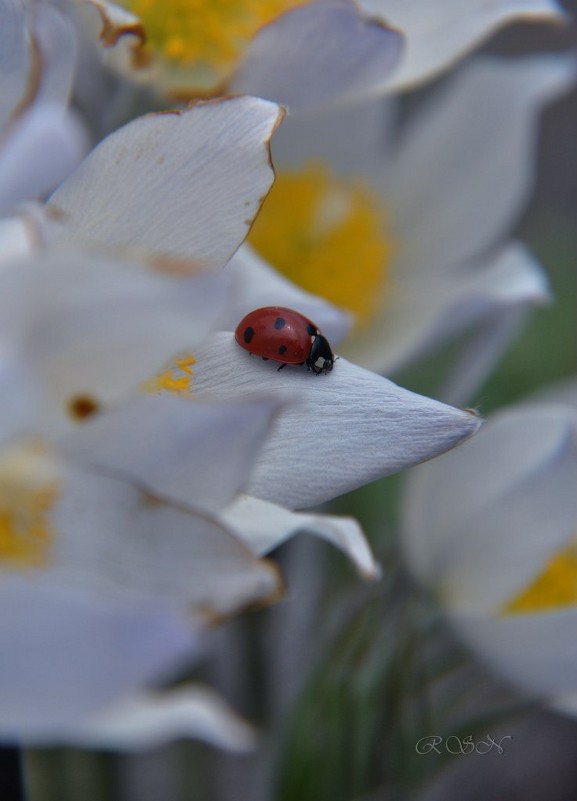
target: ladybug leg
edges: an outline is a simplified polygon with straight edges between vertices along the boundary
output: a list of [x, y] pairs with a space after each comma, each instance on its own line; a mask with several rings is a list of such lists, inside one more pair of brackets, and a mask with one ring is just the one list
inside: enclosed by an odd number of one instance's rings
[[270, 359], [267, 357], [262, 357], [263, 362], [264, 361], [268, 361]]
[[283, 369], [285, 366], [286, 368], [286, 363], [284, 363], [279, 366], [277, 371], [279, 371]]

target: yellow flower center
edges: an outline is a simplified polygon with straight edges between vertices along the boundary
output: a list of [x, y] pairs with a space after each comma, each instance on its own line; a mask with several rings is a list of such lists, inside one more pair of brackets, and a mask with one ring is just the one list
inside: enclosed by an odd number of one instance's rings
[[30, 442], [6, 449], [0, 459], [0, 567], [9, 568], [42, 567], [47, 561], [50, 549], [55, 537], [55, 530], [51, 518], [51, 512], [59, 493], [59, 478], [56, 464], [45, 449], [38, 442]]
[[178, 67], [194, 67], [204, 74], [207, 85], [221, 81], [229, 76], [238, 60], [258, 30], [284, 12], [303, 4], [310, 0], [165, 0], [125, 0], [123, 5], [141, 20], [146, 31], [148, 45], [160, 57]]
[[261, 256], [287, 277], [310, 292], [322, 296], [355, 315], [358, 328], [367, 323], [382, 304], [388, 281], [388, 270], [394, 247], [388, 234], [386, 213], [375, 192], [361, 180], [334, 176], [322, 162], [312, 162], [298, 171], [280, 172], [253, 226], [249, 240]]
[[164, 371], [153, 377], [144, 385], [143, 390], [149, 394], [161, 394], [165, 392], [190, 397], [192, 394], [193, 367], [196, 362], [196, 358], [191, 354], [187, 354], [175, 359]]
[[549, 563], [541, 574], [521, 593], [505, 606], [504, 613], [509, 614], [516, 614], [531, 613], [573, 606], [577, 604], [577, 544], [557, 554]]

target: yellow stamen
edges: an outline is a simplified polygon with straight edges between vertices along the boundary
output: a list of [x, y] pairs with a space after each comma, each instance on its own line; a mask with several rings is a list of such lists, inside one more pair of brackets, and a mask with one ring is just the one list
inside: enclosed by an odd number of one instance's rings
[[358, 327], [362, 328], [382, 305], [387, 286], [388, 270], [393, 251], [393, 245], [388, 235], [386, 214], [375, 192], [361, 180], [334, 176], [322, 162], [312, 162], [297, 171], [278, 173], [271, 192], [265, 202], [249, 236], [249, 241], [261, 255], [279, 271], [311, 293], [320, 295], [355, 314]]
[[251, 40], [261, 27], [269, 23], [281, 14], [311, 0], [164, 0], [124, 0], [123, 5], [141, 20], [146, 31], [148, 47], [163, 59], [178, 67], [194, 67], [212, 78], [214, 84], [228, 77]]
[[506, 605], [504, 612], [508, 614], [516, 614], [531, 613], [574, 606], [577, 604], [577, 547], [573, 546], [557, 554], [549, 563], [541, 574], [519, 595]]
[[165, 370], [145, 383], [143, 390], [149, 394], [159, 394], [167, 392], [179, 395], [192, 396], [193, 365], [197, 362], [195, 358], [191, 353], [184, 356], [176, 358]]
[[50, 549], [55, 538], [55, 530], [51, 517], [51, 512], [59, 494], [59, 478], [56, 466], [49, 454], [40, 444], [30, 442], [23, 445], [15, 446], [5, 450], [0, 459], [0, 568], [11, 568], [42, 567], [48, 560]]

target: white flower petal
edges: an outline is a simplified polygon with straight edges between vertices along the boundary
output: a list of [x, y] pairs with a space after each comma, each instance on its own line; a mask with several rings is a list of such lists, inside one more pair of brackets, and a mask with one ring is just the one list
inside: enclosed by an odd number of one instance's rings
[[465, 338], [465, 344], [451, 366], [449, 373], [438, 390], [439, 398], [452, 405], [460, 406], [477, 401], [479, 388], [488, 377], [507, 347], [521, 331], [530, 313], [529, 309], [520, 305], [500, 308], [491, 316], [487, 316], [479, 325], [475, 326], [471, 336]]
[[329, 165], [337, 175], [349, 175], [356, 180], [362, 179], [373, 183], [379, 194], [387, 187], [386, 178], [383, 174], [399, 115], [399, 104], [395, 99], [373, 98], [306, 114], [288, 115], [272, 142], [273, 162], [276, 168], [300, 168], [309, 161], [321, 160]]
[[331, 343], [337, 344], [343, 340], [349, 329], [353, 319], [346, 312], [331, 304], [323, 298], [310, 294], [280, 275], [262, 259], [248, 245], [243, 245], [225, 268], [231, 279], [231, 290], [229, 300], [218, 325], [222, 329], [234, 329], [244, 316], [255, 309], [267, 306], [281, 306], [294, 309], [314, 321]]
[[3, 0], [1, 8], [2, 16], [2, 23], [0, 30], [0, 129], [6, 125], [26, 94], [26, 87], [30, 65], [30, 48], [27, 33], [26, 14], [24, 4], [16, 0]]
[[362, 575], [369, 579], [377, 579], [380, 575], [380, 569], [359, 524], [352, 518], [316, 514], [296, 513], [262, 500], [245, 495], [239, 498], [220, 516], [255, 554], [265, 555], [298, 533], [310, 533], [328, 541], [341, 550], [349, 557]]
[[469, 0], [465, 3], [460, 0], [443, 0], [433, 3], [428, 0], [358, 0], [362, 8], [403, 31], [406, 37], [406, 51], [400, 67], [388, 82], [388, 88], [392, 90], [405, 89], [430, 79], [447, 69], [499, 28], [510, 22], [531, 20], [556, 22], [563, 21], [563, 13], [558, 3], [553, 0]]
[[[517, 242], [513, 242], [478, 263], [463, 265], [450, 271], [430, 269], [418, 276], [413, 273], [403, 275], [402, 264], [395, 267], [398, 280], [394, 296], [379, 316], [364, 334], [359, 334], [344, 348], [345, 354], [371, 368], [386, 372], [394, 371], [407, 362], [421, 357], [433, 348], [445, 343], [459, 334], [499, 315], [505, 316], [533, 305], [545, 303], [549, 298], [547, 277], [541, 267], [523, 245]], [[505, 344], [506, 328], [498, 343], [488, 338], [487, 348]], [[485, 352], [480, 342], [481, 355]]]
[[[50, 251], [0, 270], [0, 336], [18, 352], [37, 382], [43, 405], [43, 425], [54, 434], [76, 421], [71, 404], [78, 397], [89, 397], [98, 404], [110, 402], [133, 390], [175, 353], [205, 337], [212, 323], [222, 310], [226, 293], [226, 279], [223, 275], [169, 276], [138, 262], [73, 251]], [[44, 280], [49, 273], [51, 281]]]
[[577, 519], [577, 498], [572, 488], [577, 484], [577, 425], [573, 411], [562, 406], [536, 407], [506, 411], [492, 418], [477, 438], [412, 473], [406, 498], [404, 543], [408, 562], [421, 581], [436, 584], [446, 603], [456, 610], [472, 610], [491, 613], [519, 593], [543, 569], [543, 565], [574, 536]]
[[65, 114], [61, 108], [53, 104], [37, 103], [13, 124], [10, 130], [10, 136], [0, 151], [0, 213], [4, 214], [19, 202], [36, 197], [50, 190], [68, 176], [81, 160], [86, 149], [87, 139], [86, 134], [78, 118], [70, 113]]
[[546, 103], [567, 90], [575, 82], [576, 64], [574, 59], [563, 56], [534, 56], [515, 60], [479, 59], [463, 69], [421, 112], [403, 138], [401, 147], [391, 166], [388, 189], [394, 199], [396, 239], [403, 246], [400, 258], [405, 265], [441, 264], [447, 266], [477, 255], [496, 243], [515, 220], [527, 198], [533, 182], [533, 164], [539, 111]]
[[577, 691], [577, 608], [538, 614], [522, 614], [496, 618], [474, 618], [470, 616], [454, 616], [453, 622], [462, 638], [471, 645], [490, 667], [513, 683], [533, 695], [544, 696], [554, 696]]
[[66, 13], [53, 2], [36, 2], [30, 4], [31, 16], [33, 30], [31, 34], [40, 54], [40, 84], [35, 96], [36, 100], [63, 105], [68, 102], [73, 84], [77, 53], [77, 44], [73, 21]]
[[0, 724], [0, 740], [48, 741], [62, 727], [77, 719], [119, 699], [127, 692], [145, 683], [168, 678], [167, 671], [173, 671], [194, 654], [196, 646], [191, 622], [184, 610], [158, 601], [153, 604], [129, 603], [101, 595], [91, 595], [79, 589], [73, 592], [43, 580], [39, 574], [31, 573], [26, 578], [3, 574], [0, 580], [0, 639], [3, 655], [0, 665], [0, 702], [2, 709]]
[[135, 37], [135, 45], [139, 42], [145, 42], [146, 36], [143, 25], [138, 18], [121, 6], [104, 0], [87, 0], [87, 5], [96, 10], [100, 18], [101, 27], [100, 34], [101, 43], [105, 47], [116, 45], [119, 39], [125, 36], [130, 38]]
[[18, 354], [5, 347], [0, 345], [0, 407], [2, 411], [0, 418], [0, 445], [12, 438], [15, 434], [33, 429], [35, 422], [41, 414], [41, 400], [38, 396], [38, 388], [33, 376], [21, 360]]
[[258, 559], [219, 522], [205, 515], [171, 505], [123, 481], [78, 471], [69, 475], [66, 489], [55, 508], [54, 519], [59, 533], [51, 572], [56, 580], [106, 593], [111, 597], [150, 599], [182, 602], [198, 615], [214, 617], [229, 614], [253, 602], [269, 601], [280, 593], [279, 577], [273, 565]]
[[163, 693], [143, 693], [129, 697], [118, 704], [70, 728], [66, 738], [78, 747], [135, 750], [156, 748], [174, 739], [186, 737], [196, 738], [225, 749], [236, 752], [246, 752], [253, 749], [256, 742], [254, 729], [235, 714], [216, 693], [200, 685], [189, 685]]
[[35, 233], [26, 216], [22, 215], [0, 219], [0, 267], [18, 258], [21, 258], [30, 254], [36, 244], [35, 237]]
[[244, 238], [273, 180], [268, 143], [283, 114], [277, 105], [254, 98], [234, 98], [198, 104], [187, 111], [153, 114], [134, 121], [107, 137], [89, 156], [78, 169], [51, 197], [50, 206], [63, 215], [70, 235], [86, 242], [113, 245], [132, 245], [170, 256], [189, 259], [206, 266], [220, 266], [227, 262]]
[[375, 85], [381, 85], [400, 60], [402, 49], [402, 36], [379, 22], [364, 16], [353, 2], [318, 2], [304, 5], [287, 12], [260, 30], [254, 38], [231, 84], [231, 91], [238, 93], [248, 93], [272, 99], [294, 109], [314, 108], [339, 100], [360, 96], [374, 89]]
[[385, 379], [340, 358], [330, 374], [316, 376], [302, 368], [290, 366], [278, 373], [275, 362], [264, 363], [239, 347], [231, 333], [221, 332], [214, 335], [194, 352], [197, 359], [193, 388], [196, 396], [226, 399], [238, 399], [260, 390], [270, 393], [294, 393], [300, 402], [285, 409], [281, 412], [247, 485], [248, 494], [292, 508], [315, 505], [383, 476], [399, 471], [451, 448], [475, 432], [480, 420], [470, 413], [460, 411], [402, 389]]
[[561, 380], [548, 385], [534, 393], [528, 398], [528, 403], [546, 403], [565, 404], [577, 410], [577, 378], [570, 378]]
[[53, 102], [62, 107], [67, 101], [72, 81], [76, 51], [75, 38], [71, 22], [55, 4], [41, 1], [32, 3], [27, 1], [3, 0], [1, 8], [2, 22], [0, 29], [0, 127], [4, 127], [14, 118], [34, 102]]
[[66, 453], [90, 467], [114, 471], [173, 501], [189, 504], [207, 511], [217, 511], [231, 501], [243, 487], [279, 407], [279, 400], [266, 399], [226, 404], [208, 404], [177, 397], [140, 397], [93, 419], [71, 434], [65, 447]]

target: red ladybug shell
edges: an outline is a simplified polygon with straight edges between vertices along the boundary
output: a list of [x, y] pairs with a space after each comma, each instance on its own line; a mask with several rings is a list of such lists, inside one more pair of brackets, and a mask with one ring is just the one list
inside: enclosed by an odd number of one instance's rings
[[334, 358], [328, 343], [314, 323], [299, 312], [283, 307], [274, 306], [256, 309], [244, 317], [238, 325], [235, 332], [235, 339], [240, 346], [251, 353], [283, 364], [306, 364], [314, 373], [327, 372], [332, 368]]

